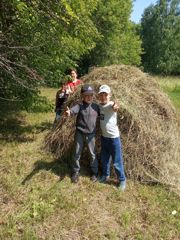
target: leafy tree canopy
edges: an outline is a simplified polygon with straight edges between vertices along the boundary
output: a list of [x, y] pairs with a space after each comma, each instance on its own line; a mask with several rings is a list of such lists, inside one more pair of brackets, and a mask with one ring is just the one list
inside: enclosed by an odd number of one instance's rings
[[144, 53], [142, 57], [143, 64], [146, 70], [157, 73], [170, 74], [180, 74], [180, 0], [159, 0], [156, 5], [152, 5], [148, 7], [145, 11], [143, 15], [142, 22], [142, 30], [141, 34], [143, 43]]
[[130, 20], [129, 21], [132, 7], [132, 0], [121, 0], [123, 1], [111, 0], [108, 1], [104, 0], [100, 0], [98, 4], [93, 16], [93, 21], [102, 37], [96, 42], [96, 46], [86, 58], [85, 60], [85, 64], [96, 65], [105, 66], [103, 65], [118, 64], [128, 64], [139, 65], [141, 62], [140, 54], [141, 56], [141, 43], [140, 38], [137, 33], [135, 25]]
[[141, 43], [136, 33], [135, 26], [129, 21], [132, 4], [132, 0], [111, 0], [107, 1], [103, 0], [57, 0], [53, 1], [45, 0], [1, 0], [0, 5], [0, 66], [1, 70], [0, 77], [0, 99], [19, 100], [24, 104], [28, 106], [33, 98], [38, 92], [39, 85], [47, 84], [51, 86], [58, 86], [66, 71], [72, 67], [77, 67], [81, 63], [84, 69], [91, 65], [107, 65], [115, 63], [135, 64], [136, 65], [140, 64]]
[[95, 41], [100, 35], [91, 19], [91, 15], [97, 4], [97, 0], [86, 0], [86, 2], [81, 0], [61, 1], [35, 0], [37, 1], [2, 0], [0, 4], [1, 13], [0, 32], [0, 49], [1, 53], [0, 58], [1, 75], [0, 88], [0, 98], [21, 99], [27, 98], [27, 94], [31, 95], [35, 93], [38, 86], [44, 82], [52, 84], [60, 79], [65, 71], [72, 66], [76, 66], [76, 62], [82, 55], [86, 53], [95, 46]]

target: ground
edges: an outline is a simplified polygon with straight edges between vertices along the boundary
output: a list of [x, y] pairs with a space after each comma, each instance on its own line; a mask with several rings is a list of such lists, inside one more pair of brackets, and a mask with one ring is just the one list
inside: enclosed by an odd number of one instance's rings
[[[58, 159], [54, 159], [53, 154], [46, 152], [43, 148], [43, 141], [45, 136], [51, 128], [54, 117], [53, 109], [46, 112], [33, 111], [31, 112], [22, 111], [17, 113], [16, 111], [1, 117], [0, 152], [1, 164], [0, 168], [1, 174], [0, 210], [1, 214], [0, 221], [0, 239], [60, 239], [64, 240], [95, 239], [124, 239], [131, 240], [135, 239], [140, 240], [162, 239], [173, 240], [180, 239], [180, 197], [164, 186], [160, 185], [144, 185], [129, 179], [127, 181], [127, 188], [125, 192], [118, 191], [113, 180], [108, 184], [92, 183], [84, 168], [78, 184], [72, 184], [69, 175], [69, 167], [67, 163], [61, 163]], [[172, 79], [157, 78], [164, 91], [168, 93], [179, 114], [180, 106], [180, 78]], [[53, 105], [55, 94], [57, 89], [43, 88], [41, 91], [42, 95], [47, 96], [49, 100]]]

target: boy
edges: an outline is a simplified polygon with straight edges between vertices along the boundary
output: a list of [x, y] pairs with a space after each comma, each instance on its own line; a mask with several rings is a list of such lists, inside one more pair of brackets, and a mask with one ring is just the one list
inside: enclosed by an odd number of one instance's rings
[[122, 155], [121, 144], [120, 135], [117, 123], [117, 114], [118, 106], [114, 102], [110, 101], [111, 93], [110, 87], [107, 85], [102, 85], [99, 89], [98, 95], [100, 103], [100, 125], [102, 134], [101, 139], [101, 150], [102, 172], [102, 177], [100, 178], [100, 182], [106, 182], [107, 179], [110, 173], [109, 159], [112, 157], [113, 164], [118, 178], [119, 180], [119, 184], [118, 188], [123, 191], [125, 190], [126, 185], [126, 181], [123, 164], [123, 159]]
[[98, 163], [95, 152], [95, 142], [96, 122], [97, 118], [99, 115], [99, 108], [98, 104], [94, 103], [93, 104], [93, 99], [94, 91], [93, 87], [89, 85], [84, 85], [81, 89], [81, 96], [82, 102], [78, 104], [77, 104], [70, 109], [67, 106], [66, 115], [68, 116], [73, 115], [77, 115], [76, 121], [75, 144], [75, 149], [73, 159], [72, 173], [72, 177], [71, 178], [72, 182], [77, 183], [79, 178], [80, 164], [80, 159], [83, 147], [85, 142], [87, 143], [91, 156], [91, 160], [90, 164], [92, 173], [91, 178], [91, 179], [94, 183], [97, 179], [98, 171]]

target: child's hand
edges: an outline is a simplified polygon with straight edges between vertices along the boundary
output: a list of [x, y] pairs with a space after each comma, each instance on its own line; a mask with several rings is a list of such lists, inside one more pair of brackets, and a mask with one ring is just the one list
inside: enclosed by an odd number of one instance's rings
[[66, 92], [67, 94], [71, 94], [72, 92], [72, 91], [70, 87], [71, 86], [66, 86]]
[[117, 104], [118, 103], [113, 102], [115, 103], [112, 105], [113, 110], [116, 112], [118, 111], [119, 107]]
[[65, 112], [64, 111], [65, 116], [69, 117], [71, 115], [69, 107], [67, 105]]

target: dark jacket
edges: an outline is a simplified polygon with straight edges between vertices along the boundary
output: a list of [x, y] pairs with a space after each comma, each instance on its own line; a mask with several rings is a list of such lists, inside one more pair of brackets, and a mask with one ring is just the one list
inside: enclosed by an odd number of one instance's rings
[[97, 118], [100, 114], [100, 112], [98, 104], [94, 103], [88, 104], [83, 102], [81, 103], [76, 105], [70, 109], [72, 115], [73, 114], [77, 114], [76, 123], [76, 129], [77, 129], [82, 132], [87, 134], [94, 133], [95, 133], [96, 129], [96, 122]]
[[56, 112], [58, 111], [62, 111], [65, 103], [66, 102], [68, 98], [68, 94], [66, 94], [66, 91], [62, 91], [62, 89], [61, 89], [57, 91], [56, 96], [56, 106], [55, 110]]

